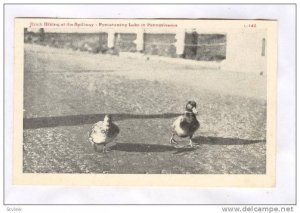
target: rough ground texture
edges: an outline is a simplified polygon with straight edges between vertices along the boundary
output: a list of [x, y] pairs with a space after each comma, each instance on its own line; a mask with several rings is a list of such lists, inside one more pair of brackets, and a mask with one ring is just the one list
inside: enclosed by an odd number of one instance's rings
[[[164, 173], [228, 174], [264, 174], [266, 170], [266, 116], [265, 81], [264, 77], [241, 73], [227, 73], [221, 70], [209, 70], [166, 61], [120, 56], [98, 55], [30, 45], [25, 45], [24, 103], [24, 142], [23, 169], [25, 173], [151, 173], [159, 174]], [[189, 141], [181, 139], [181, 148], [175, 148], [169, 144], [171, 122], [184, 111], [184, 106], [189, 99], [195, 100], [198, 104], [200, 127], [193, 140], [196, 145], [193, 149], [185, 147]], [[107, 113], [111, 113], [115, 123], [119, 126], [121, 131], [116, 140], [117, 144], [109, 153], [95, 152], [88, 141], [88, 132], [93, 124], [102, 118]]]

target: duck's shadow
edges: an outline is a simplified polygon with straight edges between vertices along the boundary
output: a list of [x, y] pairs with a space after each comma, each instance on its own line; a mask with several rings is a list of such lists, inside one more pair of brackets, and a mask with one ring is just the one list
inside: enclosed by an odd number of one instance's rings
[[117, 143], [115, 146], [111, 147], [112, 150], [128, 152], [167, 152], [176, 151], [172, 154], [176, 154], [194, 151], [198, 149], [201, 149], [201, 145], [203, 144], [216, 145], [246, 145], [258, 143], [265, 143], [265, 140], [249, 140], [234, 138], [211, 137], [196, 136], [198, 137], [193, 138], [193, 142], [196, 147], [190, 147], [184, 146], [183, 148], [180, 142], [180, 147], [175, 147], [171, 145], [150, 144], [134, 143]]
[[197, 136], [193, 138], [193, 140], [194, 144], [199, 145], [203, 144], [216, 145], [245, 145], [259, 143], [264, 143], [267, 141], [265, 140], [252, 140], [235, 138], [231, 138], [215, 137], [211, 137]]
[[173, 146], [169, 145], [151, 144], [132, 143], [117, 143], [115, 146], [111, 147], [111, 150], [129, 152], [148, 152], [146, 153], [153, 152], [165, 152], [176, 151], [174, 154], [185, 152], [187, 152], [195, 150], [195, 148], [187, 147], [181, 147], [177, 148]]

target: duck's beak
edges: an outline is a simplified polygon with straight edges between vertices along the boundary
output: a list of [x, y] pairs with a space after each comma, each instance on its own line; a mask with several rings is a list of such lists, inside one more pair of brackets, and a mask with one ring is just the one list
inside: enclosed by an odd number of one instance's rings
[[198, 112], [195, 107], [193, 108], [192, 109], [193, 112], [196, 116], [198, 113]]

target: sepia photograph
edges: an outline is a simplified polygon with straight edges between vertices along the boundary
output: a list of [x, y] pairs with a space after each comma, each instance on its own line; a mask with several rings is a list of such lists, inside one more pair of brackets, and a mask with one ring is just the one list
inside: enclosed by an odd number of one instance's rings
[[59, 212], [67, 208], [71, 211], [119, 211], [121, 205], [124, 212], [145, 211], [151, 212], [155, 209], [166, 208], [177, 211], [181, 208], [212, 212], [245, 211], [296, 211], [297, 197], [297, 134], [296, 130], [297, 60], [297, 5], [293, 3], [161, 3], [135, 3], [65, 2], [56, 3], [3, 3], [3, 10], [3, 153], [3, 204], [1, 208], [5, 211], [32, 212], [54, 208]]
[[269, 153], [272, 157], [275, 141], [268, 139], [267, 131], [268, 127], [267, 114], [272, 101], [268, 103], [267, 84], [270, 73], [268, 66], [269, 54], [273, 47], [275, 39], [268, 32], [268, 24], [275, 26], [277, 21], [201, 20], [162, 20], [158, 19], [130, 20], [109, 20], [19, 19], [20, 23], [27, 23], [18, 28], [24, 39], [18, 49], [23, 59], [22, 68], [23, 78], [21, 103], [23, 120], [21, 141], [22, 153], [21, 166], [23, 174], [139, 174], [222, 175], [230, 174], [239, 175], [267, 175], [268, 142], [271, 147]]

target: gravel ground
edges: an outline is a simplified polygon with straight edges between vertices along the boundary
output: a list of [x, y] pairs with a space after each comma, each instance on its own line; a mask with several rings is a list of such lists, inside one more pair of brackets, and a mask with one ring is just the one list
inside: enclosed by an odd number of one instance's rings
[[[250, 81], [245, 80], [244, 74], [225, 74], [217, 71], [200, 70], [180, 65], [152, 60], [148, 61], [120, 56], [94, 55], [86, 53], [26, 45], [25, 50], [24, 103], [24, 157], [23, 170], [27, 173], [147, 173], [162, 174], [166, 173], [197, 174], [264, 174], [266, 170], [266, 103], [260, 81], [253, 81], [257, 77], [249, 76]], [[193, 149], [183, 147], [189, 143], [186, 139], [181, 141], [182, 148], [175, 148], [169, 144], [171, 122], [184, 110], [184, 106], [189, 99], [194, 99], [198, 103], [199, 119], [201, 126], [195, 135], [194, 141], [196, 145]], [[96, 153], [88, 142], [87, 134], [93, 123], [102, 119], [106, 113], [110, 113], [121, 131], [116, 140], [117, 144], [110, 153]], [[164, 70], [169, 73], [173, 70], [172, 78], [161, 75], [161, 79], [157, 74], [157, 69]], [[193, 75], [182, 77], [184, 71]], [[251, 90], [255, 91], [252, 96]]]

